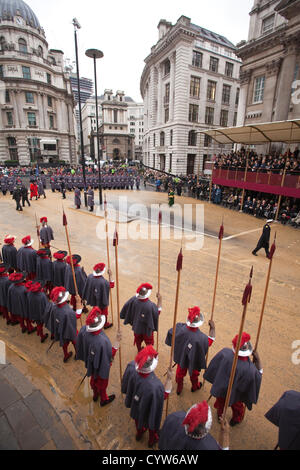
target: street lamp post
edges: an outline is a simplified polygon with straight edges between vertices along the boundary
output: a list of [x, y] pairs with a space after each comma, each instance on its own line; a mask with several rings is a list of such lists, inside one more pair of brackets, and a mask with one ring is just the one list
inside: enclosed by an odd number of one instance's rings
[[83, 170], [84, 190], [84, 195], [85, 207], [87, 207], [87, 195], [85, 167], [84, 146], [83, 136], [82, 117], [81, 103], [80, 80], [79, 68], [78, 51], [77, 34], [77, 30], [81, 28], [80, 24], [75, 17], [72, 21], [74, 28], [75, 49], [76, 59], [77, 78], [78, 96], [79, 115], [80, 131], [80, 135], [81, 157], [81, 162]]
[[97, 59], [99, 59], [103, 57], [103, 52], [99, 50], [95, 49], [88, 49], [85, 53], [87, 57], [92, 58], [93, 58], [94, 64], [94, 80], [95, 84], [96, 110], [96, 123], [97, 141], [97, 145], [98, 167], [98, 171], [99, 193], [99, 199], [100, 207], [101, 207], [103, 203], [102, 195], [102, 191], [101, 168], [101, 160], [102, 148], [100, 152], [99, 130], [98, 107], [97, 79], [96, 60]]

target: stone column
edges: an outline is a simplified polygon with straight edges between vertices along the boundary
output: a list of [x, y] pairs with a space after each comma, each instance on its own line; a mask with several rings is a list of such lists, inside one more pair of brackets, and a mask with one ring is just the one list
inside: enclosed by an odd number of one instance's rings
[[175, 83], [175, 77], [176, 57], [176, 52], [173, 52], [169, 58], [171, 66], [170, 77], [170, 92], [169, 113], [169, 121], [173, 122], [174, 118], [174, 113]]
[[287, 119], [288, 117], [289, 110], [291, 98], [291, 92], [292, 84], [294, 77], [295, 67], [296, 65], [297, 53], [299, 46], [295, 43], [291, 42], [286, 44], [285, 56], [283, 60], [280, 74], [277, 95], [277, 100], [275, 108], [274, 117], [273, 121], [282, 121]]
[[161, 65], [158, 65], [158, 78], [157, 87], [158, 95], [157, 102], [158, 100], [157, 107], [157, 124], [159, 125], [163, 123], [163, 101], [162, 78], [162, 69]]

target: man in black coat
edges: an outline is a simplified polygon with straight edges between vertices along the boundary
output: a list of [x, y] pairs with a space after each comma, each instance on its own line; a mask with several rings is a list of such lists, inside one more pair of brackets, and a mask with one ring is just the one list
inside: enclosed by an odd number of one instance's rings
[[[257, 403], [260, 389], [263, 371], [258, 353], [254, 351], [250, 342], [250, 335], [244, 332], [242, 333], [240, 349], [238, 353], [238, 360], [230, 398], [229, 405], [232, 409], [233, 413], [230, 425], [233, 426], [239, 423], [243, 420], [246, 406], [251, 411], [252, 405]], [[222, 417], [225, 402], [231, 370], [238, 338], [237, 334], [232, 341], [233, 349], [226, 348], [222, 349], [211, 361], [203, 376], [204, 380], [212, 384], [211, 393], [216, 399], [214, 406], [217, 410], [218, 417]], [[253, 362], [248, 358], [253, 354]]]
[[6, 320], [7, 324], [10, 324], [10, 320], [8, 311], [7, 306], [7, 302], [8, 290], [11, 284], [8, 277], [7, 270], [7, 266], [3, 263], [1, 263], [0, 266], [0, 314], [2, 314], [4, 319]]
[[252, 252], [253, 256], [257, 256], [257, 251], [258, 251], [262, 248], [264, 248], [266, 253], [266, 257], [270, 256], [269, 255], [269, 244], [271, 229], [270, 224], [274, 221], [270, 218], [265, 225], [264, 225], [262, 234], [258, 242], [256, 247]]
[[82, 310], [78, 309], [75, 313], [68, 303], [69, 292], [63, 287], [55, 287], [51, 292], [50, 297], [52, 301], [49, 305], [44, 315], [44, 322], [45, 326], [51, 333], [51, 338], [54, 342], [58, 341], [63, 350], [64, 356], [63, 362], [66, 363], [72, 355], [72, 351], [68, 352], [69, 343], [72, 342], [76, 354], [76, 346], [77, 328], [76, 319], [81, 317]]
[[53, 285], [56, 286], [64, 286], [65, 276], [66, 267], [66, 263], [65, 259], [67, 255], [67, 251], [61, 251], [61, 250], [53, 254], [53, 258], [56, 260], [53, 263]]
[[112, 362], [120, 345], [121, 335], [119, 331], [113, 346], [103, 330], [106, 318], [98, 307], [94, 307], [87, 317], [85, 326], [83, 326], [79, 332], [76, 343], [76, 359], [84, 361], [87, 372], [87, 377], [90, 377], [90, 384], [93, 391], [93, 401], [97, 401], [100, 395], [100, 406], [104, 406], [112, 402], [115, 398], [114, 394], [107, 396], [107, 390], [110, 370]]
[[26, 201], [29, 207], [31, 206], [31, 205], [28, 198], [28, 190], [23, 184], [21, 188], [22, 205], [24, 207], [25, 207], [25, 203]]
[[48, 333], [45, 334], [43, 331], [43, 317], [45, 312], [49, 306], [49, 301], [45, 293], [41, 282], [35, 282], [28, 288], [27, 299], [27, 304], [28, 318], [31, 322], [36, 323], [37, 327], [37, 335], [39, 336], [42, 344], [48, 337]]
[[36, 275], [36, 265], [37, 257], [36, 250], [33, 249], [34, 240], [32, 240], [30, 236], [27, 236], [22, 239], [23, 246], [18, 249], [17, 256], [17, 264], [18, 270], [27, 273], [27, 280], [31, 280], [35, 279]]
[[154, 339], [153, 332], [157, 331], [158, 323], [158, 317], [161, 311], [162, 302], [162, 298], [160, 294], [157, 294], [158, 302], [156, 306], [149, 298], [152, 291], [152, 284], [144, 283], [139, 286], [136, 292], [136, 295], [130, 298], [124, 305], [120, 313], [120, 318], [125, 320], [123, 325], [130, 324], [134, 333], [134, 345], [135, 343], [139, 352], [142, 348], [142, 342], [144, 341], [146, 345], [154, 345]]
[[178, 450], [182, 451], [189, 450], [197, 451], [204, 450], [212, 450], [229, 449], [229, 428], [226, 421], [221, 423], [220, 435], [219, 440], [220, 444], [215, 440], [209, 432], [212, 425], [212, 415], [211, 410], [206, 401], [193, 405], [187, 412], [179, 411], [169, 414], [166, 419], [160, 432], [159, 443], [159, 450]]
[[164, 387], [161, 381], [157, 378], [154, 372], [158, 362], [157, 358], [158, 354], [151, 345], [141, 350], [133, 361], [128, 364], [122, 379], [121, 392], [126, 394], [125, 401], [125, 406], [130, 409], [130, 415], [135, 421], [137, 433], [136, 434], [136, 440], [140, 441], [144, 433], [149, 429], [149, 435], [148, 446], [153, 447], [158, 441], [158, 433], [160, 426], [162, 416], [164, 401], [171, 391], [172, 385], [172, 371], [168, 369], [166, 382]]
[[[215, 339], [215, 326], [213, 321], [209, 320], [210, 330], [208, 337], [198, 328], [204, 323], [204, 317], [198, 306], [188, 309], [189, 312], [186, 323], [177, 323], [176, 328], [174, 351], [174, 361], [177, 365], [176, 375], [177, 391], [177, 396], [182, 392], [184, 379], [188, 370], [192, 386], [191, 391], [194, 392], [200, 389], [203, 384], [197, 380], [201, 370], [206, 368], [206, 357], [208, 349], [213, 343]], [[169, 329], [165, 342], [169, 346], [171, 346], [173, 329]]]
[[19, 211], [23, 211], [21, 204], [21, 198], [22, 196], [21, 191], [19, 187], [14, 187], [13, 193], [12, 196], [12, 200], [13, 198], [16, 202], [16, 210]]
[[[75, 278], [79, 295], [82, 300], [83, 291], [87, 277], [86, 273], [80, 265], [81, 257], [80, 255], [75, 254], [72, 255], [75, 274]], [[65, 274], [64, 284], [63, 284], [66, 289], [71, 294], [71, 298], [70, 303], [73, 307], [74, 310], [76, 310], [76, 298], [75, 300], [76, 293], [73, 278], [70, 255], [66, 259], [66, 264], [67, 262]]]
[[264, 416], [272, 423], [279, 428], [278, 431], [278, 447], [282, 450], [300, 450], [300, 391], [291, 390], [284, 392], [284, 393], [276, 404], [272, 406], [270, 410]]
[[2, 257], [3, 261], [5, 264], [9, 273], [11, 273], [16, 270], [17, 270], [17, 250], [14, 244], [16, 237], [11, 235], [7, 235], [4, 240], [4, 244], [2, 248]]
[[103, 277], [106, 271], [106, 267], [104, 263], [97, 263], [93, 269], [93, 273], [88, 276], [85, 283], [82, 295], [82, 299], [86, 301], [88, 305], [95, 307], [96, 306], [100, 308], [102, 314], [107, 318], [103, 329], [107, 329], [113, 326], [113, 324], [107, 321], [109, 301], [110, 289], [114, 287], [114, 281], [112, 281], [112, 273], [110, 269], [108, 270], [109, 282]]

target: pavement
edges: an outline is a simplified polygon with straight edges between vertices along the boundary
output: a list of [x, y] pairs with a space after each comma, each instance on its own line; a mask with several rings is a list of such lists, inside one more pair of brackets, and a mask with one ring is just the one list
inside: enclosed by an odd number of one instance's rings
[[56, 411], [42, 393], [15, 367], [10, 363], [0, 365], [0, 450], [77, 450], [77, 446], [71, 437]]

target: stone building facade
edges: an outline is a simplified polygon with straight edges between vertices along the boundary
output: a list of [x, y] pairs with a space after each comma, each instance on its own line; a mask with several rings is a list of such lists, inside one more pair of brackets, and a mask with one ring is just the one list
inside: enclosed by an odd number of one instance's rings
[[[300, 117], [300, 0], [255, 0], [250, 15], [250, 20], [248, 40], [239, 44], [237, 54], [244, 61], [241, 70], [240, 99], [238, 115], [238, 125], [242, 125], [276, 121], [291, 120]], [[260, 146], [256, 149], [261, 152], [265, 151], [273, 146]], [[276, 144], [273, 148], [279, 148]]]
[[202, 173], [206, 160], [210, 160], [213, 154], [221, 150], [216, 144], [205, 138], [200, 131], [210, 128], [236, 125], [239, 96], [239, 78], [241, 62], [237, 57], [235, 46], [224, 37], [191, 23], [190, 19], [182, 15], [174, 25], [162, 19], [158, 24], [159, 40], [151, 49], [151, 53], [145, 60], [145, 65], [140, 82], [140, 88], [144, 103], [144, 129], [143, 160], [145, 165], [178, 174]]
[[45, 33], [36, 16], [28, 5], [21, 0], [0, 0], [0, 80], [1, 86], [0, 119], [0, 164], [6, 161], [16, 161], [21, 165], [27, 165], [38, 162], [51, 162], [60, 161], [76, 163], [76, 145], [74, 108], [75, 104], [69, 76], [64, 70], [64, 55], [62, 51], [50, 49], [46, 40]]

